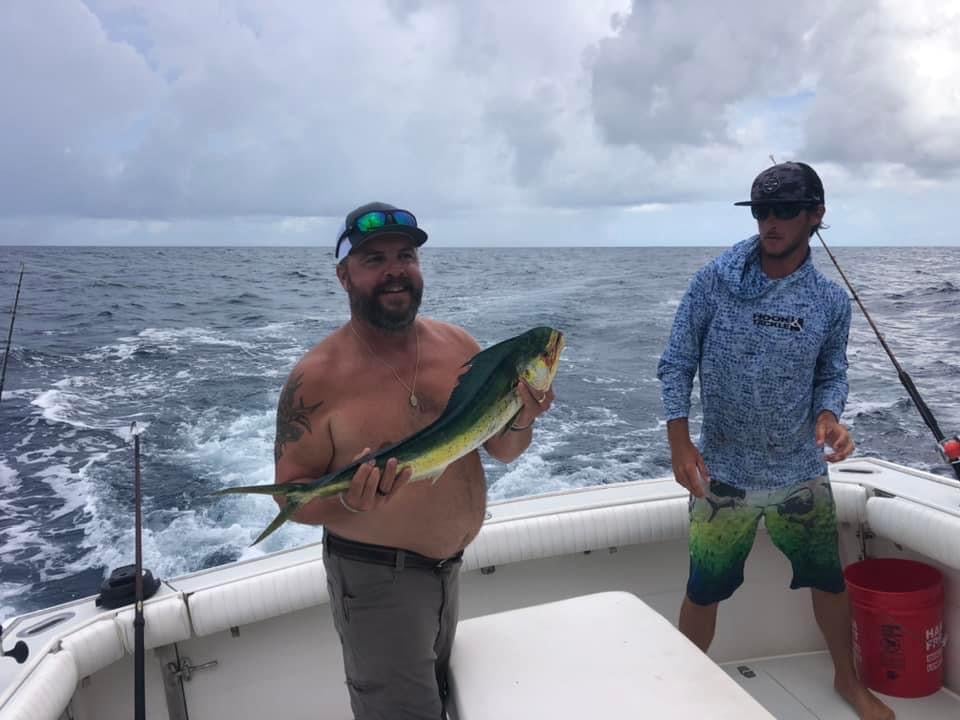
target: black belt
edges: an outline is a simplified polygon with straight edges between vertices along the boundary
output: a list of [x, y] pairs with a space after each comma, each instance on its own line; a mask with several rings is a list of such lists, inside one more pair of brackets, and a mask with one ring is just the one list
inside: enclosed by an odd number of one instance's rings
[[461, 560], [463, 551], [444, 559], [435, 559], [421, 555], [412, 551], [359, 542], [340, 537], [329, 532], [324, 532], [324, 542], [330, 553], [346, 559], [369, 563], [394, 567], [398, 569], [411, 568], [441, 570], [453, 565]]

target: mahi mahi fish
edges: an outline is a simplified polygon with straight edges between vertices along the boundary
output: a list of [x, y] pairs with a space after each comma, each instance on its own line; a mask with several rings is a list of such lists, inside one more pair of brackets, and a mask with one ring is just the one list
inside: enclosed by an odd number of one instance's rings
[[275, 531], [300, 508], [311, 501], [345, 492], [349, 488], [353, 475], [361, 464], [372, 460], [382, 471], [389, 459], [396, 457], [399, 471], [408, 467], [412, 470], [410, 482], [430, 479], [435, 481], [449, 465], [476, 449], [493, 436], [506, 431], [519, 415], [523, 406], [517, 385], [522, 378], [537, 392], [542, 393], [549, 388], [556, 374], [564, 344], [563, 333], [550, 327], [537, 327], [479, 352], [463, 366], [470, 368], [460, 376], [444, 410], [437, 420], [412, 436], [318, 479], [277, 484], [225, 488], [217, 495], [252, 493], [280, 496], [286, 499], [286, 505], [254, 542], [258, 543]]

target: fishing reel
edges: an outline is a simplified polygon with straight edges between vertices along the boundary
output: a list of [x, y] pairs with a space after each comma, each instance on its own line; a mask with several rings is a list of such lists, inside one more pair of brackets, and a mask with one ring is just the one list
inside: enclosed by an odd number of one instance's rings
[[940, 452], [948, 463], [953, 464], [960, 463], [960, 436], [955, 436], [952, 438], [946, 438], [939, 443]]

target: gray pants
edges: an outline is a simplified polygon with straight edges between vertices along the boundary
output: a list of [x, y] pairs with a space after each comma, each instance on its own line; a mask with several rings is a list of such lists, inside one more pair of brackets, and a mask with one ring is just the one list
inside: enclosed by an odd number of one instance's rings
[[403, 563], [403, 550], [397, 563], [392, 566], [351, 559], [331, 550], [325, 541], [324, 560], [334, 622], [341, 639], [347, 684], [355, 720], [443, 720], [447, 690], [447, 669], [456, 628], [459, 602], [458, 596], [460, 560], [447, 561], [440, 569], [411, 567]]

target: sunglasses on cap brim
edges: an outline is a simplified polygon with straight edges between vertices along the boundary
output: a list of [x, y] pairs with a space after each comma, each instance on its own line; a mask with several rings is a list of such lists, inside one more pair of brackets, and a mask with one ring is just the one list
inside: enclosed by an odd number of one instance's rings
[[404, 210], [394, 210], [390, 211], [370, 211], [359, 216], [343, 231], [343, 236], [348, 236], [354, 231], [364, 234], [392, 226], [403, 226], [417, 228], [417, 220], [413, 214]]
[[789, 220], [795, 218], [803, 211], [808, 211], [813, 210], [815, 206], [810, 204], [768, 204], [766, 205], [755, 205], [751, 206], [751, 213], [756, 220], [761, 221], [766, 220], [772, 212], [777, 219], [784, 220]]
[[349, 226], [345, 227], [338, 240], [336, 252], [339, 258], [340, 246], [344, 239], [355, 233], [368, 234], [388, 227], [401, 227], [418, 228], [417, 221], [414, 215], [408, 211], [402, 210], [392, 210], [390, 211], [370, 211], [363, 214], [354, 219]]

